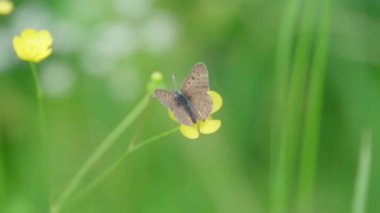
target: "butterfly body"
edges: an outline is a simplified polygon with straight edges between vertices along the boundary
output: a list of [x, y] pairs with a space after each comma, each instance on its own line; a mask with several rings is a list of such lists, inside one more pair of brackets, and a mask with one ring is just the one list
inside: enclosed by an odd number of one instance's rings
[[208, 71], [206, 67], [203, 63], [197, 63], [193, 68], [191, 72], [182, 85], [180, 91], [172, 92], [166, 90], [160, 89], [155, 89], [155, 94], [160, 102], [171, 110], [176, 118], [179, 122], [185, 125], [190, 126], [194, 124], [198, 121], [202, 121], [208, 118], [212, 111], [213, 103], [211, 96], [208, 95], [209, 88]]
[[179, 91], [175, 91], [177, 92], [174, 92], [174, 98], [176, 102], [177, 106], [178, 107], [182, 107], [186, 113], [187, 113], [191, 120], [193, 124], [196, 123], [196, 118], [195, 114], [192, 110], [192, 107], [190, 102], [188, 98], [183, 94]]

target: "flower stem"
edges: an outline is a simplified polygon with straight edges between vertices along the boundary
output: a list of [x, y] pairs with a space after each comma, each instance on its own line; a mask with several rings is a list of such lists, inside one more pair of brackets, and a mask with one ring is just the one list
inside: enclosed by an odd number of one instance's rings
[[73, 178], [72, 178], [67, 186], [61, 195], [56, 202], [52, 207], [52, 212], [58, 213], [64, 205], [67, 200], [73, 193], [77, 188], [82, 179], [109, 148], [120, 136], [131, 124], [144, 110], [147, 106], [149, 102], [150, 95], [146, 95], [138, 104], [119, 124], [100, 144], [85, 162], [80, 168]]
[[40, 81], [38, 75], [37, 71], [36, 64], [32, 62], [30, 62], [30, 67], [32, 71], [36, 86], [37, 97], [39, 100], [43, 98], [43, 93]]
[[43, 103], [43, 92], [40, 80], [38, 74], [36, 64], [32, 62], [30, 62], [30, 66], [33, 76], [35, 82], [36, 90], [36, 95], [38, 103], [39, 117], [40, 133], [41, 133], [40, 137], [43, 138], [44, 127], [45, 121], [45, 115]]
[[78, 201], [82, 199], [86, 196], [106, 178], [117, 168], [121, 165], [126, 158], [131, 154], [145, 146], [159, 140], [160, 139], [174, 133], [178, 131], [179, 129], [177, 126], [176, 128], [169, 130], [152, 137], [142, 141], [143, 142], [135, 143], [130, 143], [130, 144], [127, 149], [121, 157], [116, 160], [113, 164], [106, 169], [91, 182], [83, 187], [83, 188], [80, 192], [80, 193], [72, 200], [77, 202]]
[[[30, 61], [29, 65], [32, 72], [35, 83], [36, 89], [36, 96], [38, 104], [38, 123], [39, 131], [38, 140], [39, 138], [38, 152], [35, 153], [35, 158], [39, 159], [38, 165], [34, 166], [36, 170], [39, 175], [39, 183], [41, 191], [46, 195], [46, 198], [50, 199], [51, 195], [48, 188], [45, 188], [51, 186], [49, 158], [49, 147], [47, 142], [46, 144], [47, 138], [47, 131], [45, 111], [44, 102], [44, 98], [43, 91], [36, 64]], [[46, 202], [50, 202], [47, 199]]]

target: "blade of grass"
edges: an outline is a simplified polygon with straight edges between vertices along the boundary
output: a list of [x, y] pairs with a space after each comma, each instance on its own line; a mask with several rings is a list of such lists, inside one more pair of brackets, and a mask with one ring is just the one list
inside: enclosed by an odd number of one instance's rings
[[300, 0], [290, 0], [286, 2], [286, 3], [281, 24], [277, 43], [278, 43], [277, 51], [276, 55], [274, 79], [275, 84], [274, 99], [272, 118], [271, 136], [270, 153], [271, 158], [270, 165], [270, 175], [271, 179], [269, 183], [270, 183], [271, 196], [273, 197], [274, 193], [273, 185], [275, 173], [275, 166], [277, 161], [278, 149], [281, 133], [281, 128], [283, 124], [283, 117], [284, 113], [286, 96], [288, 88], [288, 83], [290, 74], [290, 70], [292, 49], [293, 44], [292, 39], [295, 33], [298, 11], [299, 13]]
[[[2, 135], [3, 132], [2, 117], [0, 113], [0, 212], [5, 212], [6, 204], [6, 181], [5, 172], [4, 151], [4, 147]], [[1, 110], [0, 112], [1, 114]]]
[[279, 146], [279, 155], [275, 169], [274, 190], [272, 196], [271, 212], [276, 213], [281, 213], [289, 211], [289, 203], [290, 191], [294, 174], [297, 143], [299, 141], [302, 117], [303, 100], [306, 82], [307, 78], [308, 62], [310, 56], [310, 52], [312, 40], [312, 31], [314, 16], [314, 0], [309, 0], [305, 2], [305, 8], [303, 12], [299, 35], [297, 43], [294, 62], [292, 70], [288, 95], [286, 102], [286, 108]]
[[353, 200], [352, 213], [362, 213], [366, 212], [367, 193], [369, 186], [371, 166], [372, 154], [371, 155], [372, 149], [372, 130], [365, 130], [362, 134], [360, 153], [358, 163], [358, 167], [356, 177], [355, 187], [353, 196]]
[[312, 212], [312, 201], [314, 186], [314, 179], [316, 171], [319, 135], [320, 131], [323, 97], [323, 91], [326, 68], [327, 54], [329, 36], [330, 26], [330, 0], [321, 0], [321, 9], [322, 13], [318, 38], [312, 63], [309, 88], [307, 98], [304, 127], [304, 131], [300, 161], [299, 178], [297, 192], [297, 208], [298, 212]]

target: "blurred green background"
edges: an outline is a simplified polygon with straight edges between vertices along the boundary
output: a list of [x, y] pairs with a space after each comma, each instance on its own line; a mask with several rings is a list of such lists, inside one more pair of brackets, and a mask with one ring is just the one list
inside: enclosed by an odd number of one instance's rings
[[[91, 0], [39, 1], [17, 0], [12, 15], [0, 16], [0, 211], [13, 213], [34, 212], [48, 212], [49, 201], [56, 199], [79, 168], [96, 147], [136, 104], [144, 95], [151, 73], [156, 70], [163, 72], [168, 89], [173, 89], [171, 78], [173, 74], [177, 77], [177, 83], [182, 81], [195, 63], [202, 60], [208, 67], [211, 88], [222, 95], [224, 103], [222, 108], [214, 117], [222, 120], [222, 128], [215, 134], [202, 136], [194, 141], [185, 138], [179, 133], [166, 137], [130, 156], [122, 165], [81, 201], [65, 208], [63, 212], [218, 212], [297, 212], [297, 194], [302, 162], [302, 145], [310, 140], [303, 138], [307, 115], [307, 101], [313, 98], [308, 89], [313, 81], [312, 66], [319, 63], [322, 75], [321, 114], [315, 113], [320, 120], [320, 131], [316, 128], [318, 145], [312, 202], [303, 212], [351, 212], [355, 195], [355, 183], [363, 130], [372, 133], [372, 155], [365, 212], [380, 212], [380, 166], [380, 146], [378, 136], [380, 128], [380, 1], [369, 0], [361, 1], [345, 0], [325, 1], [309, 0], [268, 1], [254, 0], [222, 1], [212, 0], [180, 1], [158, 0]], [[26, 28], [48, 29], [54, 37], [53, 54], [38, 66], [45, 94], [48, 143], [43, 149], [38, 141], [38, 114], [33, 78], [27, 63], [18, 60], [12, 46], [12, 38]], [[282, 121], [284, 107], [292, 106], [291, 89], [282, 90], [278, 80], [281, 73], [287, 76], [286, 84], [291, 86], [294, 74], [293, 63], [302, 65], [299, 72], [305, 74], [299, 92], [299, 103], [296, 112], [294, 140], [286, 141], [293, 146], [288, 163], [294, 169], [287, 169], [289, 177], [276, 183], [286, 187], [286, 207], [275, 211], [276, 181], [283, 178], [276, 170], [281, 163], [281, 141], [272, 136], [276, 131], [286, 135], [287, 120]], [[165, 108], [153, 99], [146, 113], [146, 121], [139, 137], [139, 141], [177, 126], [168, 116]], [[121, 137], [83, 181], [89, 182], [123, 153], [139, 125], [136, 121]], [[322, 55], [322, 62], [312, 62], [319, 47], [320, 29], [327, 29], [328, 48]], [[282, 105], [276, 102], [276, 94], [285, 94]], [[306, 48], [297, 52], [299, 43], [304, 37]], [[281, 61], [289, 61], [289, 66], [282, 66]], [[40, 160], [47, 154], [50, 160]], [[328, 23], [329, 27], [323, 28], [323, 23]], [[309, 23], [306, 16], [312, 17]]]

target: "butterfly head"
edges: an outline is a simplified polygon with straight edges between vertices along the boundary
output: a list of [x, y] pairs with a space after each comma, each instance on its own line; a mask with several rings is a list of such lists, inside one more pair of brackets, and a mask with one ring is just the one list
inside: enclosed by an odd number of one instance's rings
[[174, 99], [175, 99], [178, 106], [181, 106], [188, 105], [188, 100], [184, 94], [180, 91], [175, 91], [174, 94]]

